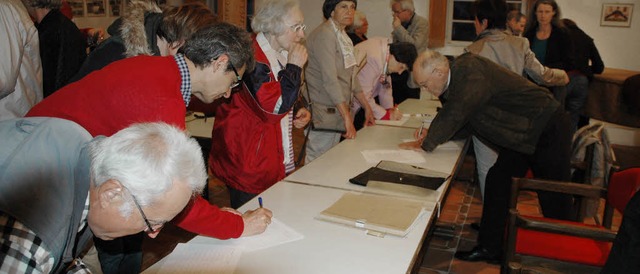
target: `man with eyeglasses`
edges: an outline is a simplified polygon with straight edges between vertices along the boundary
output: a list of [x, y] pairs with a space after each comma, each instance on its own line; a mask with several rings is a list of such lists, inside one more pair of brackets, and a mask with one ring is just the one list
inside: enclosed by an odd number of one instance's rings
[[196, 142], [180, 129], [164, 123], [144, 123], [131, 125], [109, 137], [94, 137], [77, 123], [59, 118], [33, 117], [8, 120], [0, 122], [0, 137], [3, 141], [0, 151], [0, 245], [0, 273], [70, 273], [83, 270], [82, 255], [87, 249], [92, 235], [107, 240], [144, 231], [153, 239], [157, 236], [162, 225], [180, 213], [193, 197], [201, 192], [207, 176], [200, 148]]
[[256, 61], [256, 69], [245, 74], [243, 81], [247, 88], [233, 94], [230, 101], [222, 104], [216, 110], [209, 161], [210, 169], [217, 178], [224, 182], [229, 191], [231, 206], [236, 209], [295, 170], [292, 131], [293, 127], [302, 128], [310, 121], [310, 112], [305, 108], [300, 106], [294, 107], [299, 97], [302, 83], [302, 69], [307, 60], [307, 50], [301, 43], [304, 38], [304, 18], [297, 0], [270, 0], [261, 5], [252, 21], [252, 28], [256, 33], [253, 37], [253, 45]]
[[[470, 251], [459, 251], [455, 256], [459, 259], [467, 261], [486, 261], [490, 263], [499, 263], [501, 259], [508, 208], [508, 201], [512, 177], [523, 177], [530, 167], [536, 178], [563, 181], [570, 181], [570, 160], [571, 138], [568, 115], [548, 90], [533, 83], [521, 76], [483, 57], [468, 52], [456, 58], [450, 68], [447, 58], [436, 52], [428, 50], [422, 53], [414, 63], [413, 76], [417, 83], [442, 101], [443, 105], [431, 124], [428, 133], [415, 133], [419, 141], [407, 146], [431, 152], [439, 145], [450, 140], [456, 135], [467, 131], [499, 148], [500, 153], [496, 162], [489, 171], [487, 176], [483, 210], [477, 246]], [[539, 192], [538, 197], [546, 217], [569, 220], [572, 204], [571, 196], [556, 193]]]
[[393, 38], [393, 42], [408, 42], [413, 44], [419, 53], [427, 49], [428, 44], [429, 28], [427, 19], [415, 13], [414, 5], [412, 0], [391, 0], [391, 7], [393, 15], [393, 20], [392, 24], [393, 28], [392, 34]]
[[[144, 122], [165, 122], [185, 130], [185, 113], [192, 94], [205, 103], [209, 103], [220, 97], [229, 97], [233, 86], [237, 86], [245, 70], [251, 70], [254, 65], [253, 52], [249, 35], [243, 30], [228, 23], [215, 23], [200, 29], [184, 45], [180, 54], [165, 57], [153, 56], [141, 56], [124, 59], [113, 63], [61, 89], [33, 108], [27, 115], [36, 116], [57, 117], [74, 121], [82, 126], [93, 136], [103, 135], [109, 136], [133, 123]], [[201, 197], [197, 197], [174, 222], [179, 226], [191, 232], [222, 239], [258, 234], [264, 231], [271, 218], [271, 212], [266, 209], [260, 209], [242, 214], [231, 209], [221, 209], [211, 205]], [[141, 262], [141, 251], [134, 260]], [[139, 272], [141, 269], [129, 269], [126, 271]]]
[[[392, 34], [393, 42], [408, 42], [415, 46], [418, 53], [426, 50], [428, 45], [429, 27], [427, 19], [415, 13], [414, 4], [412, 0], [390, 0], [393, 19], [393, 29]], [[393, 96], [395, 104], [399, 104], [409, 98], [420, 98], [420, 89], [414, 85], [414, 83], [409, 72], [405, 72], [400, 74], [392, 75]]]

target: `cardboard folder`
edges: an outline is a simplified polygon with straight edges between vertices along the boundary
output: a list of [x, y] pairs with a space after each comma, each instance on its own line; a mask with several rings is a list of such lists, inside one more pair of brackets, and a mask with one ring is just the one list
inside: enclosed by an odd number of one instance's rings
[[410, 230], [413, 224], [422, 211], [423, 203], [413, 200], [390, 196], [370, 194], [365, 194], [345, 193], [342, 197], [328, 208], [319, 214], [316, 219], [337, 223], [349, 226], [368, 230], [375, 233], [379, 236], [389, 234], [404, 237]]

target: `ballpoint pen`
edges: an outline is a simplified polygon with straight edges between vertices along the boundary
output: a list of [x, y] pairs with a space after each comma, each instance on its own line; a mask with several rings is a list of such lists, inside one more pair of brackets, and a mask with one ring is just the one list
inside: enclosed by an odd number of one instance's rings
[[408, 114], [406, 113], [402, 115], [405, 117], [428, 117], [433, 115], [431, 114]]
[[263, 208], [263, 202], [262, 197], [258, 197], [258, 200], [260, 208]]
[[422, 131], [424, 126], [424, 122], [421, 122], [421, 124], [418, 132], [418, 136], [417, 140], [420, 140]]

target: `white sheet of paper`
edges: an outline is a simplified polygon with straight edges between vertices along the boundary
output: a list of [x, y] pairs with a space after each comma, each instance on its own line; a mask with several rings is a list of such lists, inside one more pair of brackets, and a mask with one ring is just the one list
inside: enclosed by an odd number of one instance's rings
[[410, 150], [395, 149], [393, 150], [365, 150], [361, 152], [368, 163], [376, 164], [383, 160], [394, 161], [396, 162], [413, 164], [424, 163], [426, 162], [425, 158], [421, 154], [421, 153], [416, 151]]
[[247, 237], [243, 237], [236, 239], [231, 239], [222, 241], [213, 239], [208, 237], [198, 236], [190, 241], [194, 243], [212, 244], [225, 246], [229, 246], [237, 248], [243, 248], [245, 252], [249, 252], [264, 249], [283, 244], [303, 239], [304, 236], [282, 222], [275, 218], [272, 218], [272, 222], [267, 228], [265, 232], [261, 234]]
[[160, 269], [156, 273], [160, 274], [165, 273], [199, 274], [204, 273], [230, 274], [234, 273], [242, 253], [242, 249], [228, 246], [217, 246], [198, 244], [186, 243], [184, 244], [178, 244], [172, 253], [161, 261]]

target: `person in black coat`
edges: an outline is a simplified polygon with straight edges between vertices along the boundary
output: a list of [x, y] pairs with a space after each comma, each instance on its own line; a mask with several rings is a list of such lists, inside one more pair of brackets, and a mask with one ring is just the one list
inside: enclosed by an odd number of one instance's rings
[[29, 0], [25, 2], [28, 7], [28, 11], [35, 21], [38, 31], [40, 46], [40, 54], [42, 63], [43, 81], [43, 99], [57, 90], [69, 83], [72, 76], [76, 74], [86, 57], [86, 40], [76, 25], [60, 12], [60, 8], [62, 4], [61, 0]]
[[601, 272], [602, 274], [617, 273], [640, 273], [640, 190], [633, 195], [625, 208], [621, 225], [613, 244], [608, 258]]
[[570, 37], [574, 47], [574, 59], [575, 69], [567, 72], [570, 77], [570, 82], [567, 86], [567, 95], [565, 103], [565, 108], [571, 115], [572, 126], [573, 132], [582, 125], [588, 124], [588, 118], [582, 115], [583, 109], [587, 99], [589, 82], [593, 79], [593, 74], [599, 74], [603, 72], [604, 68], [604, 64], [596, 47], [593, 39], [577, 26], [574, 21], [565, 18], [561, 21], [569, 31]]
[[[561, 16], [559, 7], [555, 0], [537, 0], [531, 9], [524, 35], [529, 41], [531, 50], [535, 53], [537, 59], [544, 65], [551, 68], [563, 69], [567, 72], [575, 69], [573, 53], [574, 51], [569, 33], [560, 20]], [[550, 89], [556, 99], [562, 104], [564, 104], [567, 92], [565, 87], [554, 87]]]

